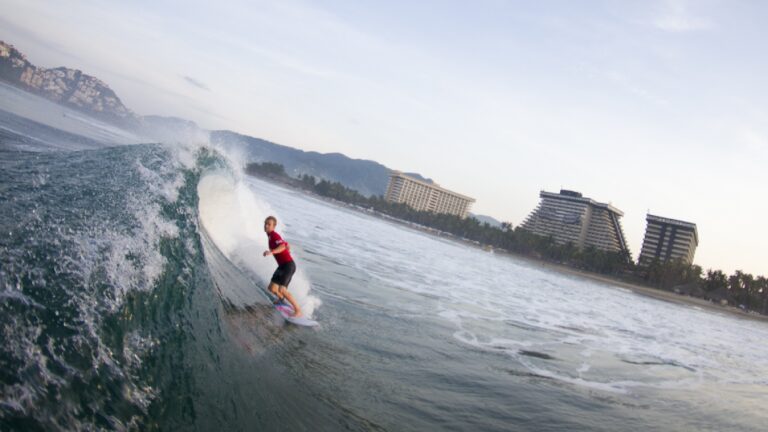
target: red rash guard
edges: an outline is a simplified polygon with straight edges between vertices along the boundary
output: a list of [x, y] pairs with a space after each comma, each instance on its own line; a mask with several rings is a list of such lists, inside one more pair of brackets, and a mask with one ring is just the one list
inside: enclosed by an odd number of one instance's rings
[[269, 247], [270, 251], [274, 249], [283, 244], [287, 247], [281, 252], [273, 255], [277, 261], [278, 265], [281, 265], [293, 261], [289, 249], [289, 244], [283, 240], [281, 236], [275, 231], [268, 234], [269, 243]]

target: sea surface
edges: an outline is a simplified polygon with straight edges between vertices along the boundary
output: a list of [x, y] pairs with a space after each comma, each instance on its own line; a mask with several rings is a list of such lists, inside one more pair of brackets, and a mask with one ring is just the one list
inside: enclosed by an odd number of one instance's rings
[[[497, 255], [242, 175], [242, 162], [202, 141], [178, 144], [90, 145], [76, 150], [53, 145], [49, 129], [45, 146], [6, 128], [0, 148], [0, 430], [175, 430], [422, 431], [426, 430], [605, 431], [760, 431], [768, 424], [768, 324], [640, 296], [620, 288], [561, 273], [522, 259]], [[261, 221], [271, 213], [279, 219], [278, 230], [290, 244], [299, 269], [291, 288], [309, 314], [322, 324], [317, 329], [287, 325], [269, 305], [263, 289], [276, 263], [260, 253], [267, 247]]]

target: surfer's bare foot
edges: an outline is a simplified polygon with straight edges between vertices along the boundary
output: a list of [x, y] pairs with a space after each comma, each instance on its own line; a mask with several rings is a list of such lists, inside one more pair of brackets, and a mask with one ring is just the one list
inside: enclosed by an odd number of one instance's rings
[[284, 287], [282, 287], [280, 292], [283, 296], [288, 302], [295, 311], [293, 317], [301, 317], [301, 308], [295, 300], [291, 293]]

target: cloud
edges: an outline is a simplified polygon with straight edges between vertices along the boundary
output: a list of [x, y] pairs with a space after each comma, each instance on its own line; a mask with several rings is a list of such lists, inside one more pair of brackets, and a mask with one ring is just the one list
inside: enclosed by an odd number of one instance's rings
[[665, 31], [678, 33], [682, 32], [703, 31], [713, 28], [713, 24], [710, 19], [691, 14], [688, 9], [688, 2], [684, 0], [667, 0], [663, 3], [661, 12], [653, 21], [653, 25], [657, 28]]
[[210, 88], [205, 84], [191, 77], [187, 76], [182, 76], [183, 79], [189, 84], [199, 89], [210, 91]]

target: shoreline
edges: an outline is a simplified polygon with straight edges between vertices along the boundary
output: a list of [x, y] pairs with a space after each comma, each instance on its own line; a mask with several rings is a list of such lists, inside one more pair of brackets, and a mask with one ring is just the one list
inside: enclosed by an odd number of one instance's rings
[[[714, 312], [723, 312], [735, 317], [768, 323], [768, 316], [741, 310], [733, 306], [716, 304], [702, 298], [693, 297], [621, 280], [605, 275], [590, 272], [560, 264], [546, 261], [504, 250], [493, 248], [492, 253], [523, 260], [547, 269], [582, 278], [614, 287], [627, 289], [636, 294], [681, 305], [695, 306]], [[446, 232], [401, 219], [373, 210], [320, 195], [292, 184], [269, 177], [247, 174], [247, 176], [257, 178], [292, 190], [296, 190], [306, 195], [330, 204], [362, 213], [437, 237], [479, 249], [488, 252], [485, 245], [471, 240], [462, 238]]]
[[714, 312], [721, 312], [740, 318], [763, 322], [768, 322], [768, 316], [741, 310], [732, 306], [725, 306], [714, 303], [702, 298], [693, 297], [621, 280], [613, 278], [607, 275], [596, 274], [559, 264], [539, 260], [503, 251], [499, 253], [528, 261], [551, 270], [586, 279], [606, 285], [626, 289], [635, 294], [653, 298], [659, 300], [682, 305], [694, 306]]

